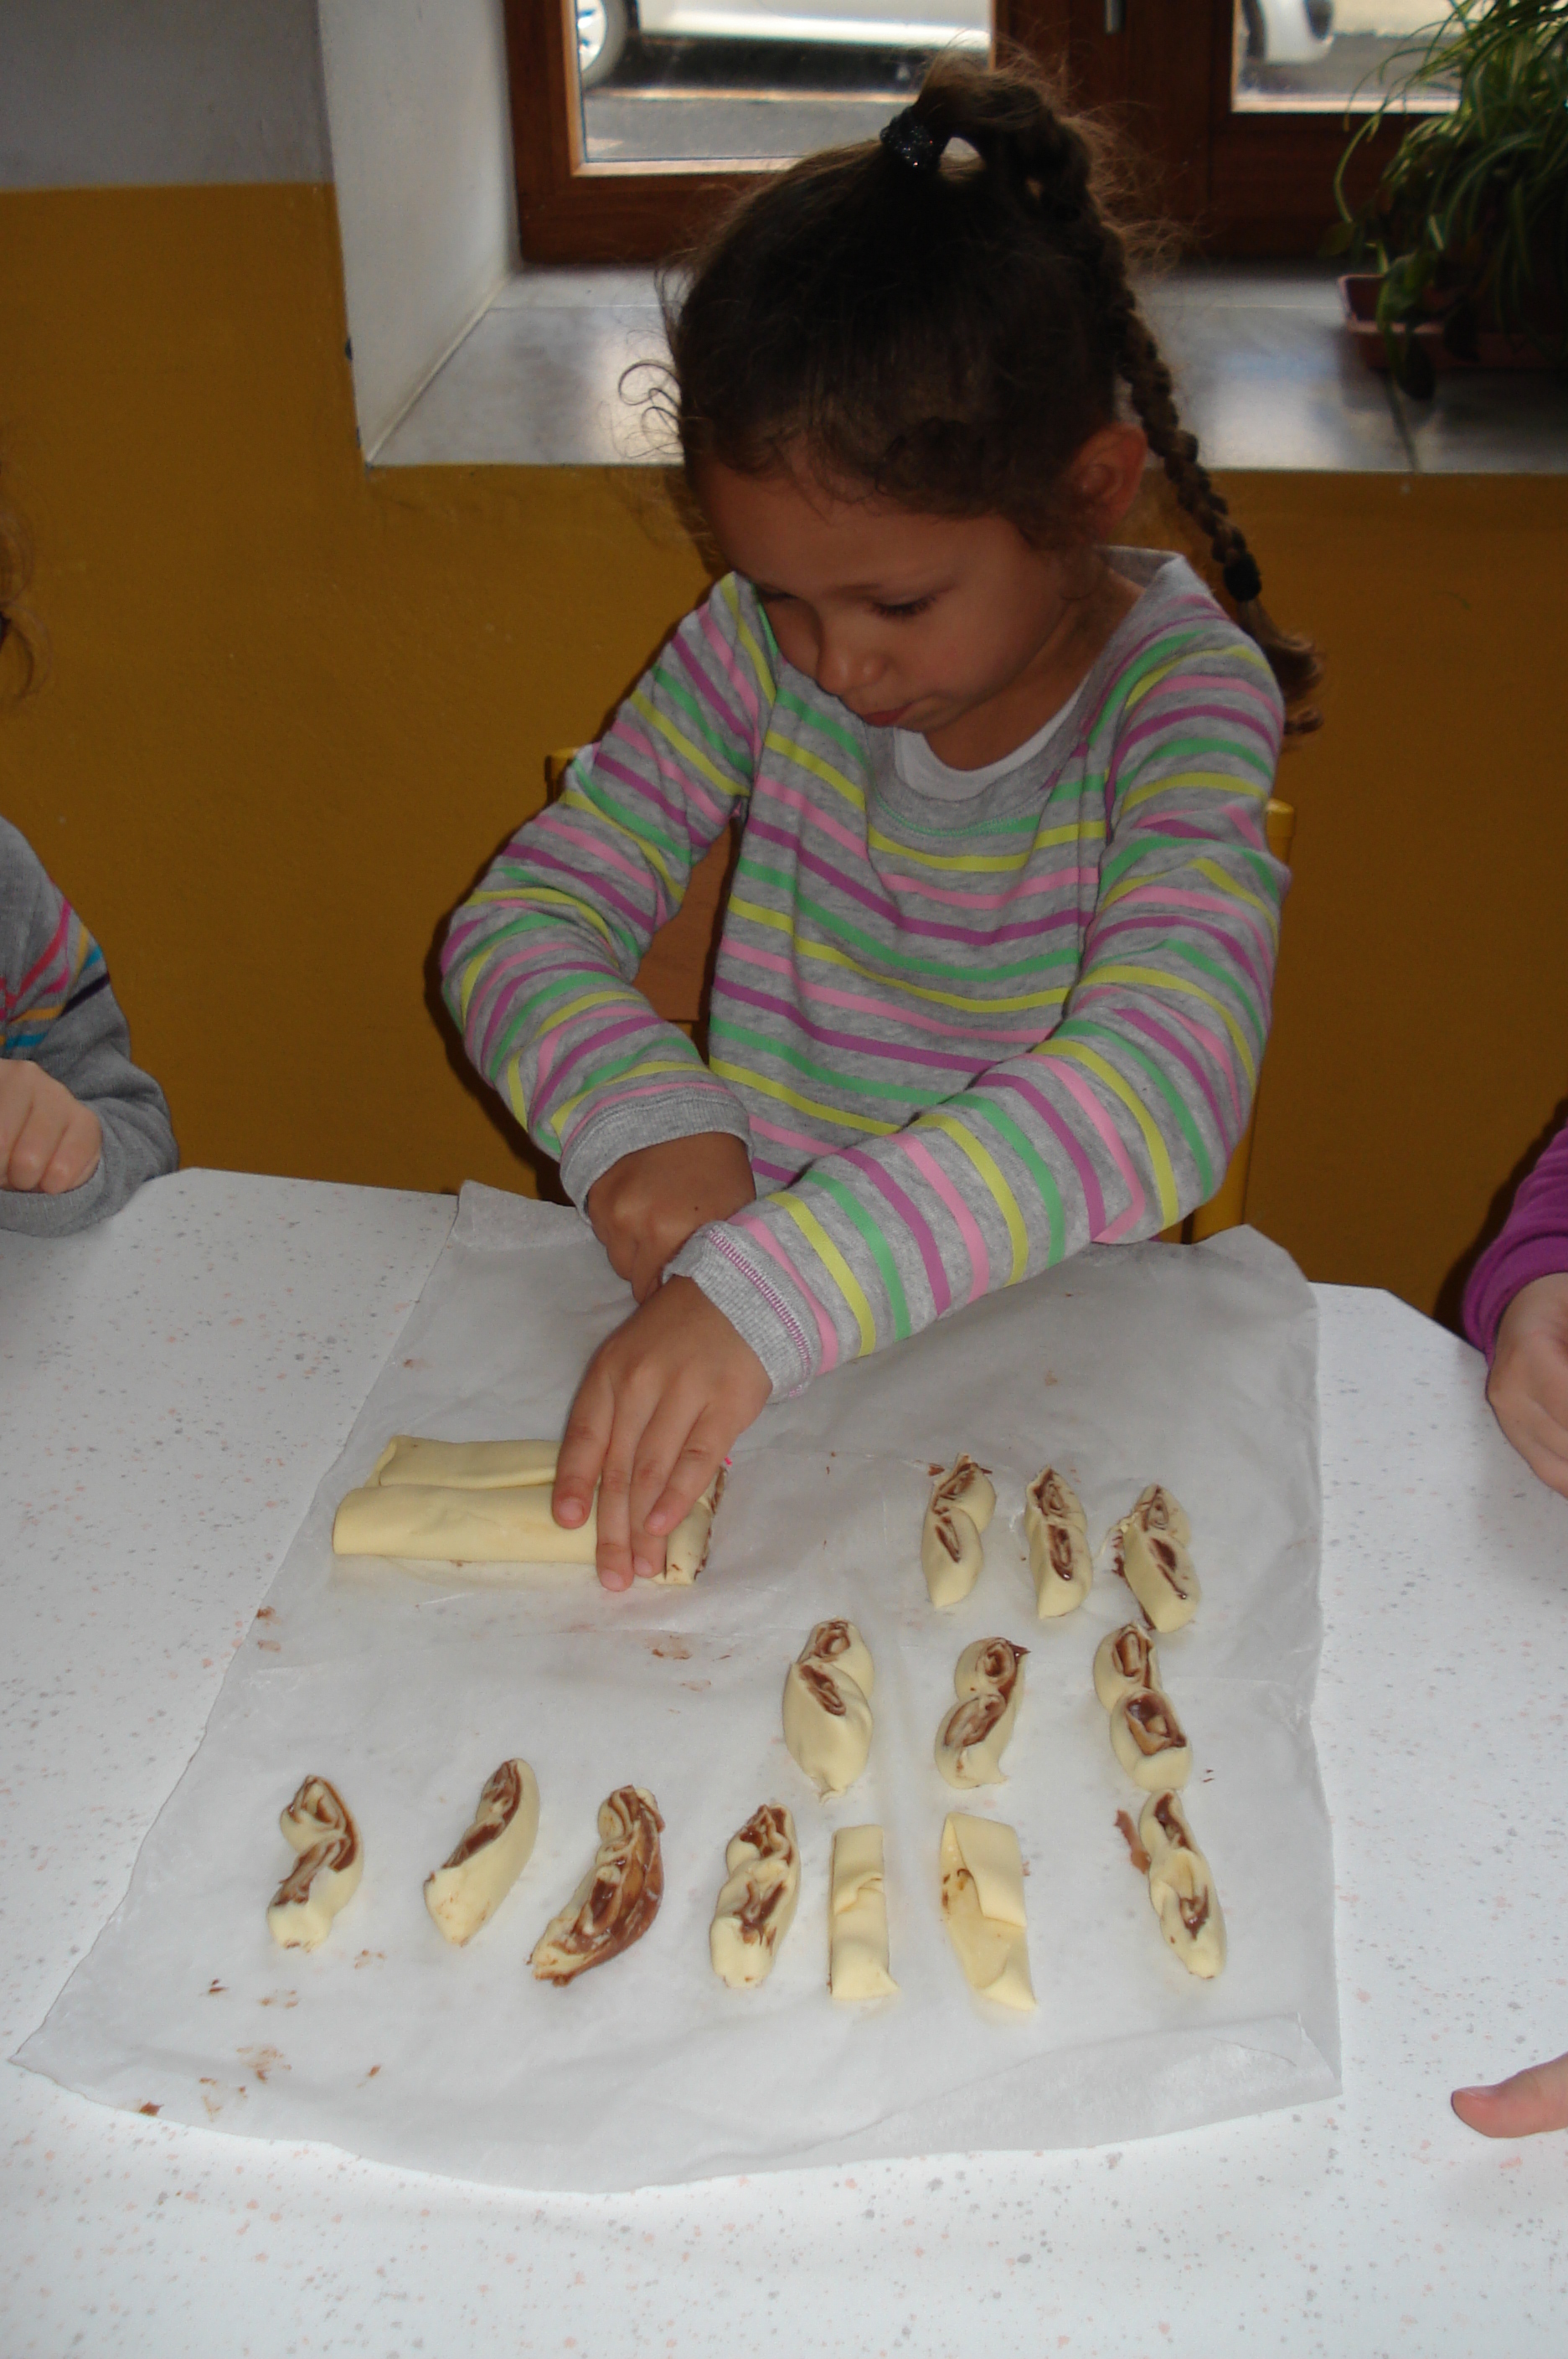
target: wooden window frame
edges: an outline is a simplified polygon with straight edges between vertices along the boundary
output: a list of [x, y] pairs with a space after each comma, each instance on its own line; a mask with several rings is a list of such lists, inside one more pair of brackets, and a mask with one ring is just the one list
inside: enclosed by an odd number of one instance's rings
[[[1073, 103], [1109, 111], [1155, 165], [1164, 209], [1204, 253], [1235, 257], [1314, 254], [1334, 215], [1332, 178], [1346, 136], [1341, 114], [1233, 112], [1230, 104], [1235, 40], [1233, 0], [1124, 0], [1122, 30], [1106, 33], [1106, 0], [994, 0], [998, 37], [1045, 59], [1062, 60]], [[573, 0], [506, 0], [521, 247], [528, 262], [649, 262], [680, 248], [711, 213], [715, 201], [741, 189], [768, 165], [741, 163], [695, 171], [683, 163], [588, 163], [583, 156], [567, 43]], [[1401, 124], [1386, 124], [1361, 151], [1356, 185], [1367, 186], [1399, 143]]]

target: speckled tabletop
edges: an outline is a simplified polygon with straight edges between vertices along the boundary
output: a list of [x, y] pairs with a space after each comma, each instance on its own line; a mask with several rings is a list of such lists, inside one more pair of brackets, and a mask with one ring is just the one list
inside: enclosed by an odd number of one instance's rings
[[[1386, 1295], [1321, 1288], [1325, 1647], [1314, 1723], [1335, 1833], [1345, 2095], [1334, 2103], [1125, 2148], [1044, 2158], [960, 2156], [593, 2199], [504, 2194], [359, 2163], [330, 2149], [263, 2146], [103, 2111], [12, 2066], [0, 2070], [0, 2351], [9, 2359], [57, 2354], [1539, 2354], [1564, 2344], [1568, 2137], [1491, 2146], [1453, 2119], [1447, 2091], [1568, 2047], [1568, 1847], [1549, 1749], [1568, 1725], [1568, 1513], [1505, 1448], [1483, 1406], [1477, 1355]], [[195, 1171], [153, 1184], [105, 1231], [52, 1246], [0, 1236], [0, 2034], [7, 2055], [35, 2027], [123, 1892], [139, 1843], [199, 1740], [227, 1661], [446, 1237], [452, 1200]]]

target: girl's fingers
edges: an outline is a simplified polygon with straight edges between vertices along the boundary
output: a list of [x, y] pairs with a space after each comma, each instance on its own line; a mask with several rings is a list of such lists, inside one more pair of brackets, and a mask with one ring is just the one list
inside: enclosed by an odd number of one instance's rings
[[560, 1451], [551, 1499], [551, 1510], [557, 1523], [574, 1529], [585, 1521], [601, 1473], [614, 1421], [615, 1395], [595, 1357], [584, 1376], [572, 1405]]
[[86, 1106], [77, 1102], [68, 1114], [60, 1136], [39, 1180], [40, 1192], [50, 1194], [65, 1192], [86, 1183], [97, 1168], [101, 1157], [102, 1131], [98, 1117]]
[[1455, 2090], [1451, 2100], [1454, 2112], [1466, 2125], [1486, 2136], [1510, 2138], [1568, 2127], [1568, 2055], [1529, 2068], [1495, 2085]]
[[721, 1421], [710, 1415], [699, 1419], [669, 1470], [668, 1477], [646, 1520], [646, 1527], [654, 1547], [662, 1548], [666, 1537], [682, 1520], [716, 1475], [741, 1428], [727, 1418]]
[[9, 1185], [17, 1190], [29, 1192], [38, 1190], [55, 1155], [67, 1126], [71, 1100], [60, 1103], [53, 1094], [40, 1092], [33, 1097], [29, 1111], [12, 1147], [9, 1160]]

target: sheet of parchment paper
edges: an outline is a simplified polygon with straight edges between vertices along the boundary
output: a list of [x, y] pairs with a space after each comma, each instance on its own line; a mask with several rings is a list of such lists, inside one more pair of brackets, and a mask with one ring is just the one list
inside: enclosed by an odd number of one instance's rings
[[[630, 1301], [574, 1213], [470, 1188], [448, 1247], [300, 1530], [222, 1690], [201, 1745], [142, 1848], [125, 1899], [18, 2060], [103, 2102], [248, 2136], [328, 2140], [356, 2154], [487, 2182], [578, 2191], [908, 2153], [1119, 2142], [1334, 2093], [1337, 2064], [1330, 1840], [1308, 1719], [1320, 1638], [1315, 1306], [1286, 1255], [1247, 1230], [1194, 1247], [1097, 1248], [771, 1408], [738, 1444], [706, 1571], [695, 1588], [604, 1595], [589, 1571], [468, 1571], [332, 1560], [332, 1513], [397, 1430], [462, 1439], [558, 1435], [584, 1358]], [[1081, 1612], [1039, 1623], [1021, 1532], [1022, 1486], [1049, 1460], [1080, 1488], [1094, 1542], [1153, 1478], [1187, 1505], [1204, 1593], [1196, 1621], [1160, 1645], [1164, 1680], [1193, 1742], [1189, 1817], [1214, 1868], [1229, 1930], [1229, 1968], [1216, 1983], [1191, 1980], [1168, 1950], [1115, 1820], [1143, 1799], [1114, 1758], [1089, 1672], [1096, 1641], [1134, 1611], [1129, 1592], [1104, 1569]], [[600, 1799], [627, 1781], [651, 1788], [666, 1821], [664, 1907], [641, 1943], [565, 1990], [533, 1981], [527, 1952], [590, 1863]], [[1025, 1856], [1036, 2013], [1021, 2017], [971, 1995], [939, 1919], [937, 1851], [944, 1812], [956, 1806], [1011, 1822]], [[779, 1709], [784, 1669], [819, 1617], [855, 1619], [877, 1661], [870, 1765], [850, 1794], [824, 1806], [783, 1748]], [[706, 1937], [728, 1838], [766, 1799], [793, 1810], [804, 1863], [799, 1915], [768, 1983], [737, 1994], [713, 1977]], [[502, 1909], [465, 1950], [447, 1947], [426, 1916], [421, 1883], [463, 1832], [488, 1772], [517, 1753], [535, 1766], [543, 1800], [537, 1851]], [[307, 1771], [332, 1777], [359, 1819], [367, 1859], [361, 1889], [317, 1952], [279, 1951], [264, 1910], [288, 1860], [277, 1813]], [[937, 1775], [931, 1751], [962, 1647], [995, 1633], [1028, 1646], [1027, 1690], [1001, 1784], [960, 1798]], [[835, 2006], [824, 1986], [832, 1830], [870, 1821], [885, 1827], [894, 2000]], [[918, 1561], [930, 1467], [964, 1447], [994, 1471], [999, 1500], [976, 1590], [954, 1611], [931, 1609]]]

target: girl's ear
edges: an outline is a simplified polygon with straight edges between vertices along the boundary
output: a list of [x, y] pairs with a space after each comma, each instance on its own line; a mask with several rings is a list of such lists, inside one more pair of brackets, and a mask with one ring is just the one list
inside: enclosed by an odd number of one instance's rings
[[1140, 426], [1118, 421], [1098, 430], [1081, 446], [1070, 465], [1069, 475], [1078, 511], [1087, 521], [1095, 540], [1106, 541], [1124, 519], [1138, 496], [1149, 454], [1148, 438]]

